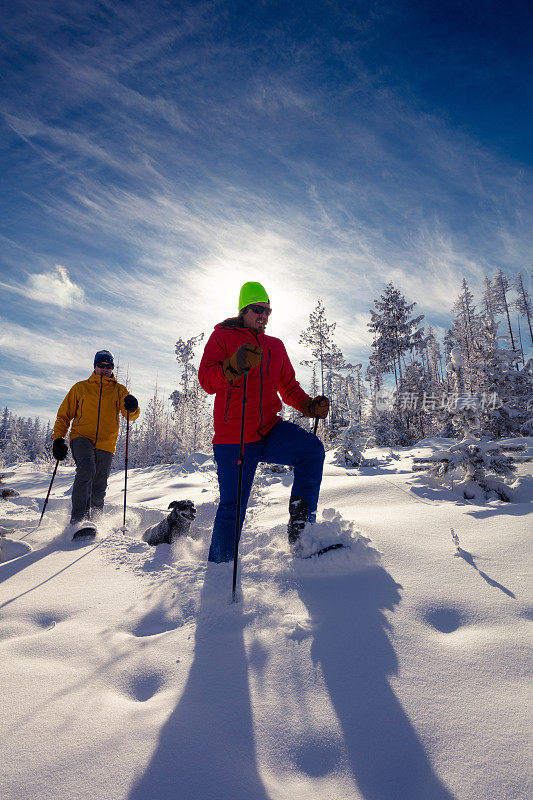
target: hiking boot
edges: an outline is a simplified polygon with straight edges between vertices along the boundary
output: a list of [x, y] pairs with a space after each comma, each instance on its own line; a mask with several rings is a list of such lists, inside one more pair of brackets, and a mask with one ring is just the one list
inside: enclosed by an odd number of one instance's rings
[[308, 513], [308, 507], [306, 501], [301, 498], [295, 497], [290, 500], [289, 505], [289, 513], [290, 517], [287, 530], [289, 543], [291, 547], [295, 546], [299, 538], [305, 527], [305, 525], [309, 518]]

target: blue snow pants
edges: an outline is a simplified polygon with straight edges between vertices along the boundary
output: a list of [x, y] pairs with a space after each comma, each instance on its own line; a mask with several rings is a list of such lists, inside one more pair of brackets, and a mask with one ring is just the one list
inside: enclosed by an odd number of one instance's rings
[[[317, 437], [295, 424], [280, 420], [262, 440], [244, 444], [243, 474], [239, 536], [241, 531], [248, 501], [256, 469], [259, 462], [275, 463], [294, 467], [294, 478], [291, 496], [304, 499], [308, 506], [310, 518], [314, 518], [318, 502], [325, 453], [323, 445]], [[216, 515], [208, 560], [217, 563], [231, 561], [234, 556], [238, 477], [238, 460], [240, 448], [238, 444], [213, 444], [220, 494], [220, 500]]]

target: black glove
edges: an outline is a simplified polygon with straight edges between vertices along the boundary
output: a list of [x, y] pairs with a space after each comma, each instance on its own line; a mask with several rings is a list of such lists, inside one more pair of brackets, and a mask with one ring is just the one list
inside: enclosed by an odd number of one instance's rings
[[64, 438], [56, 438], [53, 442], [52, 452], [55, 459], [61, 461], [65, 459], [68, 453], [68, 447], [65, 442]]
[[124, 398], [124, 407], [126, 411], [130, 412], [134, 412], [138, 407], [138, 401], [133, 395], [129, 394]]

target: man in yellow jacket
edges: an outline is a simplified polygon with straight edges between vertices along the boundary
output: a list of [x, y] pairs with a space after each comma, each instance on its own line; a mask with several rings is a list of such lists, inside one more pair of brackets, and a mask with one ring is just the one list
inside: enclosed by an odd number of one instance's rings
[[117, 382], [113, 374], [114, 362], [112, 353], [106, 350], [96, 352], [94, 360], [94, 371], [88, 379], [77, 383], [71, 388], [59, 408], [53, 432], [53, 457], [62, 461], [68, 453], [65, 437], [72, 421], [69, 442], [76, 465], [76, 471], [72, 494], [71, 524], [76, 525], [84, 520], [97, 518], [102, 512], [108, 479], [119, 430], [119, 413], [133, 421], [137, 419], [140, 413], [137, 400], [124, 385]]

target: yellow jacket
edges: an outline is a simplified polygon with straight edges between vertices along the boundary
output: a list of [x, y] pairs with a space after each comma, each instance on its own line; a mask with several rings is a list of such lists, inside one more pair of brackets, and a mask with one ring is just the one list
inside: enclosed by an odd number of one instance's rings
[[[70, 433], [70, 441], [77, 437], [89, 438], [98, 449], [114, 453], [119, 429], [119, 410], [125, 418], [124, 398], [130, 393], [125, 386], [117, 382], [114, 376], [106, 377], [93, 373], [88, 379], [77, 383], [69, 391], [59, 408], [53, 432], [53, 438], [65, 438], [72, 419], [74, 420]], [[136, 420], [141, 412], [138, 407], [134, 412], [129, 413], [130, 422]]]

